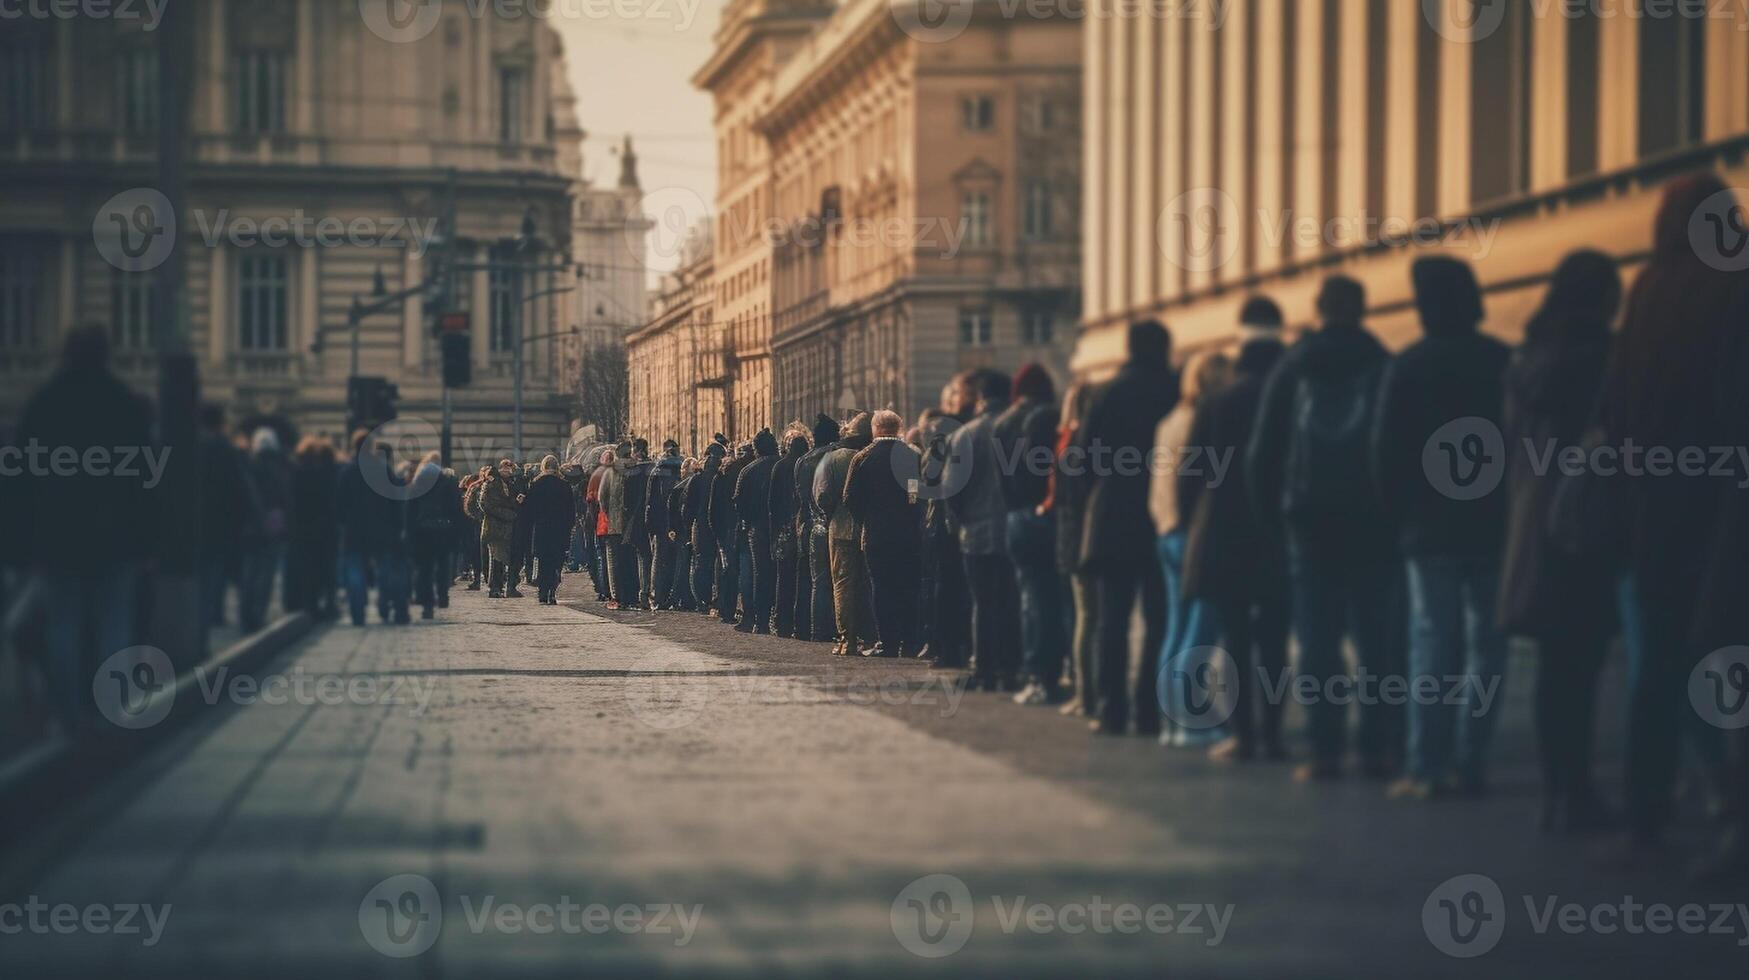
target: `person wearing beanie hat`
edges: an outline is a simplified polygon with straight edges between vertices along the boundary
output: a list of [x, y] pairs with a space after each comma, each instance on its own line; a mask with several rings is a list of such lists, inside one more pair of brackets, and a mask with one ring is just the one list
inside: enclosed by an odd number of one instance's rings
[[[1488, 749], [1497, 710], [1487, 710], [1483, 692], [1492, 692], [1504, 676], [1507, 644], [1496, 626], [1495, 602], [1506, 527], [1506, 492], [1498, 487], [1506, 462], [1502, 435], [1509, 347], [1478, 330], [1484, 314], [1480, 288], [1469, 264], [1456, 258], [1437, 256], [1417, 260], [1411, 273], [1425, 337], [1392, 358], [1381, 385], [1372, 465], [1386, 515], [1395, 518], [1399, 548], [1406, 559], [1411, 617], [1409, 663], [1410, 677], [1465, 677], [1468, 705], [1409, 704], [1408, 772], [1391, 790], [1393, 798], [1420, 800], [1453, 792], [1471, 797], [1485, 792]], [[1444, 453], [1443, 464], [1432, 473], [1424, 461], [1428, 453]]]
[[[1194, 603], [1206, 603], [1213, 616], [1175, 618], [1160, 664], [1162, 677], [1177, 676], [1191, 650], [1220, 641], [1206, 626], [1217, 622], [1225, 632], [1225, 647], [1236, 663], [1237, 698], [1229, 726], [1230, 737], [1212, 750], [1216, 761], [1246, 761], [1262, 756], [1278, 761], [1287, 755], [1281, 738], [1283, 705], [1265, 698], [1253, 679], [1277, 675], [1285, 668], [1289, 622], [1287, 560], [1279, 537], [1267, 531], [1251, 507], [1244, 456], [1255, 429], [1267, 381], [1287, 351], [1280, 338], [1283, 321], [1281, 310], [1271, 299], [1259, 296], [1247, 301], [1241, 313], [1241, 345], [1224, 384], [1202, 392], [1184, 445], [1195, 447], [1209, 465], [1170, 474], [1156, 467], [1156, 479], [1173, 481], [1182, 538], [1179, 575], [1167, 568], [1168, 579], [1183, 583], [1176, 598], [1188, 615]], [[1173, 744], [1195, 743], [1194, 732], [1180, 727], [1173, 732]], [[1173, 455], [1164, 465], [1192, 461]]]
[[813, 447], [797, 461], [793, 474], [794, 494], [794, 518], [801, 555], [797, 561], [807, 567], [798, 574], [796, 633], [798, 638], [819, 641], [833, 640], [836, 630], [833, 610], [827, 517], [814, 502], [812, 490], [820, 463], [838, 445], [840, 424], [829, 415], [822, 413], [815, 418], [812, 435]]
[[814, 502], [827, 521], [834, 613], [839, 639], [834, 652], [839, 655], [856, 655], [875, 641], [872, 601], [860, 539], [860, 529], [852, 513], [843, 506], [844, 488], [852, 459], [873, 441], [872, 417], [866, 412], [857, 415], [844, 425], [839, 443], [819, 464], [812, 489]]

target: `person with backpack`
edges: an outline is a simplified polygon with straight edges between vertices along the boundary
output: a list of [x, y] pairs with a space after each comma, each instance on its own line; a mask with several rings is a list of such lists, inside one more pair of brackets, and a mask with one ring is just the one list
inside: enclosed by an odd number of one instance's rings
[[1484, 793], [1487, 748], [1497, 717], [1507, 649], [1494, 615], [1504, 537], [1506, 492], [1496, 489], [1506, 465], [1503, 440], [1504, 382], [1511, 349], [1478, 331], [1484, 314], [1479, 284], [1468, 263], [1445, 256], [1419, 259], [1412, 268], [1415, 298], [1426, 336], [1390, 361], [1382, 381], [1374, 437], [1374, 471], [1386, 512], [1394, 518], [1407, 567], [1411, 613], [1410, 674], [1412, 689], [1436, 682], [1442, 692], [1461, 677], [1464, 693], [1462, 705], [1449, 698], [1412, 697], [1409, 708], [1408, 773], [1391, 788], [1392, 798], [1422, 800], [1450, 793], [1472, 796]]
[[[1376, 677], [1401, 675], [1402, 646], [1393, 627], [1395, 606], [1400, 602], [1402, 573], [1389, 532], [1379, 519], [1379, 504], [1370, 475], [1370, 443], [1380, 382], [1390, 354], [1362, 322], [1367, 300], [1362, 284], [1339, 275], [1324, 282], [1316, 303], [1322, 326], [1299, 341], [1284, 355], [1264, 386], [1260, 409], [1246, 454], [1246, 480], [1260, 529], [1285, 545], [1300, 675], [1322, 691], [1334, 677], [1346, 677], [1343, 637], [1351, 639], [1362, 670]], [[1341, 779], [1347, 752], [1347, 706], [1321, 699], [1307, 707], [1312, 759], [1295, 770], [1301, 782]], [[1361, 706], [1357, 742], [1364, 776], [1386, 780], [1396, 774], [1402, 749], [1402, 708], [1375, 701]]]

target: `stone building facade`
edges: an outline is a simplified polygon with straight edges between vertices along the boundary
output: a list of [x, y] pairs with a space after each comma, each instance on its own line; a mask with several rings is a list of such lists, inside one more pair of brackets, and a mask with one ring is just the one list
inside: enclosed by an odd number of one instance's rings
[[689, 242], [679, 269], [663, 278], [661, 291], [651, 299], [648, 323], [626, 336], [628, 357], [629, 422], [631, 435], [646, 437], [654, 447], [670, 437], [676, 440], [686, 455], [699, 453], [717, 432], [728, 432], [728, 387], [720, 338], [713, 316], [715, 292], [712, 245], [708, 233]]

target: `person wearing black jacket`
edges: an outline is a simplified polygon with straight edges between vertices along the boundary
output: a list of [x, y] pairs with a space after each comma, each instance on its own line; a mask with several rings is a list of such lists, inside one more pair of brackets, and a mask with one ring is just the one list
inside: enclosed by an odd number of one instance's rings
[[753, 461], [750, 446], [744, 450], [722, 464], [711, 484], [710, 527], [716, 540], [719, 561], [717, 571], [719, 616], [724, 623], [732, 623], [736, 621], [738, 601], [744, 601], [749, 613], [752, 602], [744, 596], [742, 591], [752, 584], [741, 576], [740, 569], [744, 541], [734, 503], [737, 481], [743, 469]]
[[652, 563], [651, 538], [648, 531], [646, 506], [652, 465], [647, 439], [633, 439], [631, 461], [624, 474], [624, 512], [627, 520], [621, 538], [624, 566], [621, 572], [627, 582], [628, 598], [621, 600], [623, 608], [652, 609]]
[[798, 421], [787, 428], [783, 455], [777, 461], [772, 470], [767, 499], [767, 509], [776, 577], [774, 630], [779, 637], [796, 637], [798, 621], [806, 625], [805, 613], [798, 615], [797, 597], [800, 547], [796, 530], [794, 471], [797, 463], [809, 450], [808, 440]]
[[[338, 536], [334, 499], [337, 470], [334, 447], [326, 438], [306, 435], [300, 442], [295, 456], [292, 477], [293, 522], [286, 567], [287, 594], [285, 606], [288, 612], [307, 612], [319, 619], [331, 619], [339, 613], [335, 597]], [[203, 511], [211, 512], [208, 501], [203, 499]]]
[[537, 564], [537, 579], [538, 599], [541, 604], [557, 605], [556, 590], [559, 585], [576, 517], [573, 493], [559, 473], [557, 457], [549, 454], [543, 458], [538, 474], [529, 485], [525, 506], [532, 526], [531, 541]]
[[668, 529], [666, 535], [674, 549], [673, 569], [669, 609], [681, 611], [691, 611], [696, 608], [692, 589], [693, 555], [690, 536], [686, 528], [685, 517], [691, 486], [698, 476], [699, 461], [695, 458], [685, 457], [681, 461], [680, 477], [669, 490], [666, 504], [667, 514], [666, 525]]
[[771, 548], [771, 532], [768, 499], [773, 470], [776, 464], [779, 449], [776, 437], [769, 429], [760, 429], [753, 442], [756, 457], [739, 472], [734, 497], [735, 512], [742, 525], [748, 564], [753, 573], [746, 589], [752, 601], [745, 603], [748, 614], [737, 627], [741, 632], [768, 634], [776, 593], [775, 571]]
[[364, 626], [373, 572], [379, 591], [379, 613], [384, 621], [407, 622], [409, 617], [401, 599], [406, 547], [406, 486], [394, 476], [389, 446], [371, 441], [369, 432], [361, 429], [352, 434], [352, 458], [339, 469], [334, 500], [339, 524], [342, 577], [353, 625]]
[[859, 523], [864, 559], [869, 571], [879, 647], [864, 650], [864, 656], [901, 657], [915, 653], [918, 582], [921, 571], [920, 527], [911, 488], [918, 479], [919, 459], [915, 450], [899, 439], [902, 417], [888, 409], [873, 415], [874, 441], [853, 458], [845, 481], [844, 505]]
[[837, 446], [840, 429], [838, 421], [823, 413], [816, 416], [813, 431], [813, 447], [796, 462], [793, 475], [793, 488], [799, 565], [804, 566], [798, 572], [796, 634], [798, 638], [825, 642], [834, 638], [836, 631], [833, 609], [827, 520], [814, 503], [812, 489], [820, 462]]
[[1410, 684], [1464, 677], [1465, 700], [1413, 698], [1409, 706], [1408, 773], [1392, 790], [1396, 798], [1423, 799], [1451, 791], [1474, 796], [1484, 792], [1488, 746], [1502, 704], [1495, 696], [1504, 677], [1506, 644], [1494, 617], [1504, 533], [1506, 493], [1493, 491], [1506, 467], [1502, 434], [1505, 373], [1511, 349], [1478, 331], [1484, 315], [1479, 286], [1469, 264], [1448, 257], [1418, 259], [1412, 270], [1416, 299], [1426, 336], [1391, 360], [1381, 385], [1374, 441], [1374, 468], [1386, 514], [1395, 516], [1408, 573], [1411, 615]]
[[240, 544], [258, 518], [259, 507], [253, 485], [245, 473], [245, 458], [224, 432], [224, 410], [216, 404], [205, 404], [201, 410], [200, 457], [202, 488], [201, 571], [202, 608], [209, 626], [222, 626], [225, 621], [225, 599], [228, 582], [241, 560]]
[[458, 526], [463, 517], [459, 485], [454, 475], [442, 469], [440, 453], [433, 451], [426, 455], [415, 474], [411, 492], [408, 521], [413, 565], [413, 590], [415, 603], [421, 606], [423, 619], [433, 619], [437, 607], [447, 608], [451, 581], [449, 561], [454, 553]]
[[1017, 580], [1023, 653], [1022, 666], [1027, 686], [1014, 698], [1020, 704], [1053, 704], [1063, 700], [1059, 684], [1068, 641], [1064, 612], [1065, 585], [1055, 563], [1055, 522], [1053, 514], [1037, 510], [1045, 499], [1059, 414], [1051, 376], [1041, 364], [1032, 362], [1022, 366], [1013, 379], [1014, 402], [997, 418], [993, 429], [1003, 467], [1002, 491], [1006, 509], [1006, 546]]
[[1265, 697], [1258, 678], [1275, 678], [1285, 669], [1289, 623], [1286, 557], [1279, 538], [1262, 529], [1248, 497], [1245, 455], [1255, 428], [1266, 382], [1286, 352], [1279, 336], [1285, 321], [1279, 306], [1262, 296], [1249, 301], [1241, 312], [1241, 344], [1230, 382], [1209, 394], [1196, 411], [1188, 442], [1202, 458], [1184, 461], [1177, 474], [1179, 500], [1189, 526], [1183, 591], [1185, 600], [1208, 599], [1225, 634], [1225, 647], [1238, 666], [1230, 738], [1210, 751], [1213, 759], [1245, 762], [1261, 753], [1272, 759], [1286, 758], [1280, 735], [1283, 704]]
[[692, 556], [691, 589], [698, 613], [709, 615], [712, 607], [713, 591], [719, 559], [718, 547], [710, 522], [713, 487], [722, 464], [724, 449], [722, 442], [713, 440], [707, 447], [699, 469], [688, 485], [680, 532], [689, 542]]
[[1543, 829], [1577, 833], [1602, 827], [1609, 817], [1594, 788], [1592, 756], [1596, 689], [1614, 623], [1604, 612], [1613, 604], [1613, 581], [1607, 568], [1566, 551], [1556, 543], [1552, 529], [1553, 503], [1559, 473], [1538, 471], [1532, 454], [1559, 453], [1580, 444], [1601, 391], [1612, 344], [1611, 328], [1620, 306], [1623, 285], [1614, 259], [1597, 251], [1579, 251], [1567, 257], [1555, 271], [1541, 307], [1528, 325], [1524, 344], [1514, 355], [1505, 379], [1505, 443], [1509, 451], [1507, 533], [1498, 602], [1499, 620], [1505, 631], [1535, 639], [1538, 653], [1535, 710], [1544, 792], [1541, 822]]
[[[1178, 401], [1178, 381], [1169, 364], [1171, 337], [1162, 325], [1152, 320], [1133, 323], [1128, 330], [1128, 359], [1116, 376], [1093, 395], [1077, 439], [1077, 447], [1083, 454], [1087, 492], [1080, 565], [1095, 577], [1099, 598], [1099, 714], [1091, 726], [1096, 733], [1123, 735], [1133, 717], [1138, 735], [1157, 736], [1160, 726], [1160, 707], [1156, 692], [1158, 658], [1165, 632], [1164, 584], [1152, 537], [1148, 501], [1151, 474], [1145, 462], [1159, 424]], [[1144, 616], [1145, 629], [1138, 673], [1131, 674], [1130, 620], [1139, 596]]]
[[[1285, 541], [1300, 673], [1323, 690], [1332, 678], [1347, 675], [1342, 638], [1351, 637], [1361, 668], [1375, 676], [1401, 676], [1401, 643], [1393, 628], [1393, 608], [1399, 601], [1402, 575], [1389, 534], [1379, 523], [1377, 497], [1367, 461], [1380, 380], [1390, 354], [1362, 324], [1367, 295], [1359, 282], [1339, 275], [1325, 281], [1316, 304], [1323, 326], [1303, 337], [1285, 354], [1267, 380], [1244, 466], [1252, 504], [1261, 526]], [[1347, 707], [1322, 698], [1306, 708], [1313, 759], [1295, 772], [1300, 781], [1341, 778], [1346, 750]], [[1402, 708], [1374, 702], [1360, 706], [1358, 741], [1363, 770], [1372, 779], [1394, 776], [1402, 748]]]
[[649, 603], [652, 608], [664, 609], [671, 608], [675, 585], [678, 544], [668, 536], [671, 526], [668, 507], [670, 493], [680, 479], [681, 459], [676, 441], [669, 439], [662, 444], [662, 455], [652, 462], [645, 491], [644, 522], [649, 543], [651, 583], [646, 590]]

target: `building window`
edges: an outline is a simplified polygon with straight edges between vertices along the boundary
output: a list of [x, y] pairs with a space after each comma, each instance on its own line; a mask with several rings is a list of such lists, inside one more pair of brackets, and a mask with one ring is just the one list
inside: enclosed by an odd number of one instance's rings
[[246, 352], [288, 351], [288, 288], [289, 278], [287, 257], [276, 254], [244, 255], [238, 258], [237, 312], [239, 348]]
[[1048, 133], [1055, 128], [1055, 106], [1053, 101], [1049, 96], [1037, 95], [1029, 102], [1029, 119], [1032, 132], [1040, 134]]
[[238, 132], [246, 134], [276, 134], [284, 131], [287, 57], [284, 51], [255, 49], [239, 51], [236, 57], [236, 124]]
[[961, 310], [959, 321], [959, 334], [961, 346], [989, 346], [993, 341], [993, 329], [991, 313], [986, 309]]
[[1021, 321], [1022, 344], [1045, 347], [1055, 342], [1054, 315], [1050, 310], [1023, 310]]
[[967, 242], [973, 245], [988, 245], [991, 239], [990, 194], [986, 191], [967, 191], [962, 198], [962, 226], [965, 231]]
[[519, 332], [518, 319], [521, 313], [520, 297], [522, 269], [513, 267], [515, 260], [514, 253], [508, 249], [495, 248], [490, 252], [492, 268], [488, 272], [489, 351], [494, 354], [512, 355]]
[[37, 349], [41, 340], [40, 332], [43, 270], [40, 246], [24, 238], [2, 238], [0, 242], [0, 350], [15, 351]]
[[[13, 132], [35, 131], [48, 128], [51, 121], [49, 94], [54, 88], [49, 68], [51, 62], [49, 49], [44, 36], [40, 34], [21, 33], [0, 44], [0, 131]], [[20, 29], [9, 25], [5, 31], [12, 32]]]
[[962, 99], [962, 118], [964, 130], [980, 132], [991, 131], [994, 127], [994, 99], [989, 96], [971, 96]]
[[158, 103], [159, 69], [158, 50], [150, 45], [125, 49], [117, 60], [119, 123], [124, 131], [131, 134], [143, 134], [155, 131], [158, 123]]
[[527, 72], [520, 68], [503, 68], [499, 74], [499, 136], [501, 143], [518, 144], [524, 141], [524, 116], [527, 86]]
[[1052, 198], [1048, 182], [1041, 180], [1029, 181], [1026, 187], [1023, 212], [1024, 216], [1023, 228], [1025, 236], [1029, 238], [1049, 238], [1052, 234]]
[[131, 273], [118, 270], [112, 275], [110, 315], [112, 342], [118, 351], [142, 351], [150, 349], [154, 345], [155, 337], [151, 324], [154, 290], [154, 277], [148, 273]]

